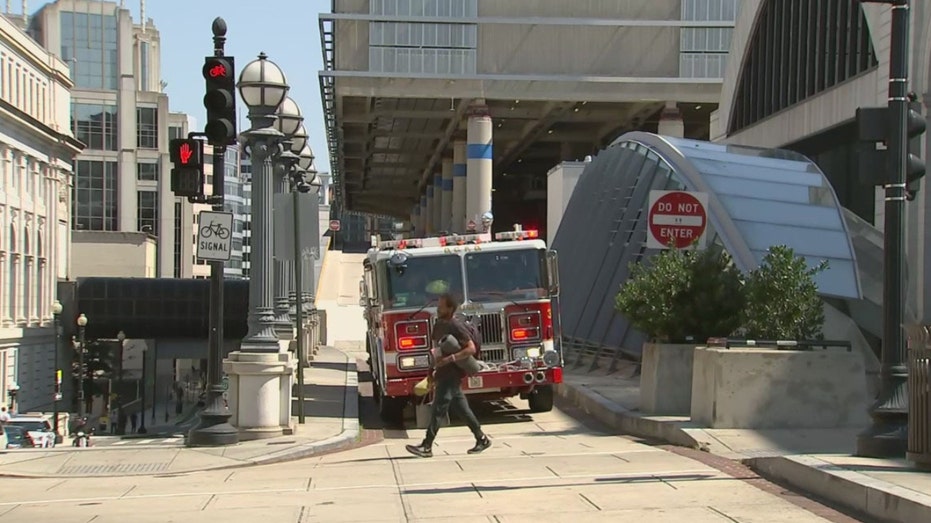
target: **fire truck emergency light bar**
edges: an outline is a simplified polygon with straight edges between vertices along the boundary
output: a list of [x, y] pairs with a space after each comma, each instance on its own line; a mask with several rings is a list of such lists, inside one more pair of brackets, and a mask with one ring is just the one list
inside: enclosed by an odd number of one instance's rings
[[536, 239], [540, 236], [539, 235], [537, 230], [518, 230], [512, 231], [498, 233], [494, 236], [496, 240], [513, 240]]
[[470, 234], [425, 238], [416, 238], [386, 241], [381, 241], [377, 242], [377, 248], [381, 250], [432, 247], [444, 247], [450, 245], [463, 245], [467, 243], [482, 243], [491, 241], [491, 235], [487, 233]]

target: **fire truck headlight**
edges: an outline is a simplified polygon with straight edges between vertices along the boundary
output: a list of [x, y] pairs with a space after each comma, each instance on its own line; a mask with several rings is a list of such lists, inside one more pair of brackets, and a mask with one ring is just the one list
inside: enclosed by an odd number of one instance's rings
[[528, 359], [534, 359], [540, 357], [540, 347], [517, 347], [512, 349], [512, 353], [513, 359], [517, 360]]
[[530, 347], [526, 349], [526, 353], [528, 358], [536, 358], [540, 357], [540, 348], [538, 347]]
[[410, 356], [406, 356], [399, 358], [398, 363], [399, 368], [404, 370], [429, 367], [429, 356], [424, 354], [425, 355]]

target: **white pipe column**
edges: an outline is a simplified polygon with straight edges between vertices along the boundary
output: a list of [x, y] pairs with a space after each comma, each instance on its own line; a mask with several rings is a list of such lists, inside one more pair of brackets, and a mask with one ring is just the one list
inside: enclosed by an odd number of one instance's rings
[[492, 185], [493, 163], [492, 140], [492, 121], [488, 109], [483, 100], [476, 100], [474, 105], [470, 106], [467, 130], [467, 183], [466, 222], [474, 221], [477, 227], [480, 222], [482, 214], [491, 210], [492, 204]]
[[434, 194], [433, 213], [432, 218], [434, 226], [434, 233], [443, 230], [442, 181], [442, 173], [438, 171], [434, 173], [433, 182]]
[[434, 187], [432, 181], [426, 186], [426, 211], [425, 218], [426, 222], [425, 229], [425, 235], [429, 236], [433, 234], [435, 230], [435, 224], [433, 220], [435, 200], [434, 195]]
[[466, 223], [465, 214], [466, 210], [467, 182], [466, 141], [463, 139], [459, 139], [454, 142], [453, 151], [452, 176], [453, 176], [453, 188], [451, 213], [452, 217], [452, 224], [451, 228], [456, 232], [464, 232]]
[[658, 125], [658, 134], [661, 135], [680, 138], [684, 137], [684, 123], [679, 110], [675, 101], [667, 101], [664, 109], [661, 113]]
[[442, 202], [441, 229], [448, 231], [453, 231], [452, 212], [453, 188], [453, 168], [452, 170], [453, 161], [452, 157], [445, 156], [442, 161], [442, 180], [441, 184], [442, 188]]

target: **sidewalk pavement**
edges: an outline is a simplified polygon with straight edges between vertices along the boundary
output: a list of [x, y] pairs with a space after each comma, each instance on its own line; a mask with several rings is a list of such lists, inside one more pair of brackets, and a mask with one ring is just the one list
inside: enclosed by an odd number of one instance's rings
[[[0, 451], [0, 476], [15, 477], [71, 477], [173, 474], [273, 463], [297, 459], [350, 446], [358, 440], [360, 433], [358, 414], [358, 382], [355, 359], [335, 348], [322, 346], [305, 374], [305, 424], [301, 425], [292, 416], [293, 435], [244, 442], [224, 447], [168, 447], [161, 445], [108, 446], [80, 448], [62, 445], [53, 449], [21, 449]], [[298, 412], [295, 403], [291, 413]]]
[[[711, 429], [692, 424], [689, 417], [651, 416], [639, 412], [639, 377], [636, 364], [621, 362], [613, 373], [600, 370], [586, 372], [587, 367], [575, 368], [567, 362], [563, 383], [558, 389], [559, 395], [620, 432], [649, 439], [660, 440], [679, 446], [695, 448], [744, 463], [763, 475], [857, 512], [887, 521], [907, 522], [931, 521], [931, 473], [919, 469], [904, 459], [885, 460], [855, 457], [856, 437], [864, 428], [780, 430]], [[611, 365], [600, 365], [601, 370]]]

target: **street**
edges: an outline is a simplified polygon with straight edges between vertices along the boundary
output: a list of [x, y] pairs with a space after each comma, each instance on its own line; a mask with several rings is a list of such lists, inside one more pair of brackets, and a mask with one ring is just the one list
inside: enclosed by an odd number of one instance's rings
[[280, 464], [195, 473], [124, 477], [24, 479], [0, 479], [0, 521], [119, 522], [130, 519], [136, 522], [269, 521], [322, 522], [345, 521], [619, 521], [762, 522], [855, 521], [808, 502], [829, 516], [825, 519], [794, 503], [803, 497], [781, 495], [782, 489], [768, 490], [701, 462], [682, 455], [690, 450], [671, 451], [605, 432], [583, 415], [569, 410], [530, 415], [523, 400], [489, 404], [478, 412], [494, 445], [481, 455], [465, 454], [473, 442], [467, 428], [456, 422], [441, 430], [432, 459], [414, 458], [403, 449], [405, 444], [419, 442], [423, 431], [380, 428], [364, 372], [360, 373], [361, 417], [365, 428], [360, 448]]

